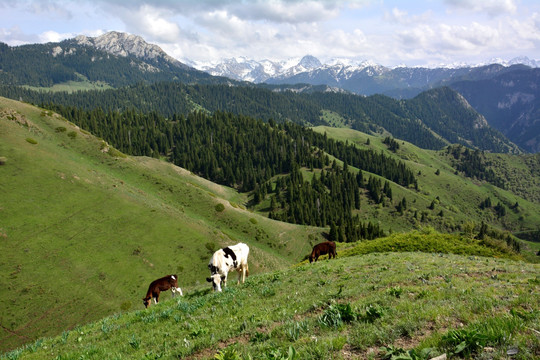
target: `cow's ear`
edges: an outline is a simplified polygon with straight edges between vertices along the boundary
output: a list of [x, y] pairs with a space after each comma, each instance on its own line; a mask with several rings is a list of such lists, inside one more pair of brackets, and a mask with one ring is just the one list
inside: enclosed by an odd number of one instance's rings
[[208, 282], [212, 282], [212, 279], [209, 277], [207, 277], [206, 280]]

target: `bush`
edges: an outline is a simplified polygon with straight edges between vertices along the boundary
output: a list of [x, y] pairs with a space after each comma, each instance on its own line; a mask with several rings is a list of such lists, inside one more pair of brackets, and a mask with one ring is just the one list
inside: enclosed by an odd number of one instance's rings
[[5, 165], [7, 161], [7, 158], [3, 157], [0, 157], [0, 166], [3, 165]]
[[325, 311], [319, 318], [319, 324], [329, 327], [338, 328], [345, 322], [350, 322], [354, 321], [358, 316], [352, 309], [349, 303], [345, 304], [333, 304], [328, 307]]
[[400, 286], [396, 286], [388, 289], [388, 294], [397, 298], [400, 298], [403, 292], [403, 290]]
[[31, 138], [26, 138], [26, 141], [31, 144], [36, 144], [38, 143], [35, 139]]
[[118, 150], [112, 147], [110, 147], [108, 152], [107, 152], [110, 156], [114, 157], [118, 157], [125, 158], [128, 156]]
[[218, 212], [223, 212], [225, 208], [225, 206], [221, 203], [220, 203], [215, 206], [215, 210]]
[[123, 311], [127, 311], [131, 308], [132, 304], [130, 301], [126, 301], [121, 304], [120, 309]]
[[213, 242], [207, 242], [205, 245], [206, 249], [211, 253], [214, 253], [216, 250], [216, 244]]
[[56, 127], [55, 130], [55, 132], [59, 133], [64, 132], [65, 132], [67, 131], [66, 127], [60, 126], [61, 127]]
[[367, 322], [372, 323], [377, 319], [382, 317], [384, 314], [384, 310], [381, 306], [377, 304], [373, 305], [370, 304], [366, 309], [366, 313], [362, 316], [361, 317], [362, 320]]
[[77, 133], [74, 131], [72, 131], [67, 134], [70, 138], [75, 139], [77, 137]]

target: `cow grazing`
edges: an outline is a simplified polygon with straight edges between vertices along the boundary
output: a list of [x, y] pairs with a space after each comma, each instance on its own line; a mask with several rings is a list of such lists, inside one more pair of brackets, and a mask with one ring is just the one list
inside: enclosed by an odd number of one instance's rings
[[335, 243], [331, 241], [327, 241], [327, 242], [320, 243], [314, 246], [311, 255], [308, 257], [311, 264], [314, 260], [315, 262], [318, 260], [319, 256], [323, 255], [328, 254], [330, 259], [335, 257], [337, 256], [336, 249], [336, 245]]
[[159, 301], [159, 296], [160, 292], [165, 291], [171, 289], [172, 295], [174, 298], [177, 292], [183, 297], [182, 289], [178, 286], [177, 275], [168, 275], [158, 279], [151, 282], [150, 284], [145, 298], [143, 298], [143, 303], [147, 309], [150, 304], [152, 297], [156, 305]]
[[214, 291], [222, 291], [222, 287], [226, 287], [228, 272], [235, 269], [238, 273], [238, 283], [244, 283], [245, 279], [249, 272], [248, 263], [249, 247], [243, 243], [238, 243], [238, 244], [220, 249], [214, 253], [209, 262], [208, 267], [212, 275], [205, 280], [212, 283]]

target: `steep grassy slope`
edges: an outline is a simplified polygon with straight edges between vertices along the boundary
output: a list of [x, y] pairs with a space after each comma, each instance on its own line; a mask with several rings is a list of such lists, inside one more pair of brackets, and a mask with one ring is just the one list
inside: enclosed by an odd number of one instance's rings
[[[383, 142], [383, 138], [370, 136], [363, 133], [348, 129], [319, 126], [313, 129], [336, 139], [353, 143], [360, 147], [383, 151], [387, 154], [404, 161], [417, 175], [419, 191], [392, 184], [393, 201], [385, 206], [369, 206], [364, 202], [361, 207], [360, 216], [366, 219], [377, 219], [385, 230], [401, 231], [421, 227], [428, 222], [442, 230], [454, 231], [468, 223], [480, 224], [484, 222], [496, 228], [517, 231], [524, 229], [534, 230], [540, 223], [540, 204], [537, 199], [540, 188], [539, 157], [531, 155], [487, 154], [491, 162], [498, 165], [497, 174], [507, 182], [509, 190], [504, 190], [489, 183], [468, 178], [454, 169], [450, 157], [443, 151], [434, 151], [421, 149], [409, 143], [399, 140], [399, 149], [393, 154]], [[481, 209], [478, 205], [488, 197], [492, 199], [493, 206], [499, 202], [507, 208], [506, 216], [498, 217], [493, 209]], [[404, 197], [408, 203], [407, 209], [401, 215], [395, 207]], [[520, 208], [509, 210], [517, 202]]]
[[[0, 98], [0, 248], [0, 300], [4, 305], [0, 311], [0, 349], [9, 349], [42, 336], [55, 334], [79, 324], [97, 319], [123, 309], [139, 308], [150, 281], [167, 274], [178, 273], [181, 287], [203, 283], [208, 273], [207, 264], [212, 251], [224, 245], [242, 241], [251, 245], [252, 273], [285, 267], [304, 255], [318, 236], [319, 230], [274, 222], [245, 210], [242, 205], [246, 200], [242, 195], [197, 177], [184, 170], [154, 159], [127, 157], [57, 116], [28, 105]], [[225, 204], [225, 211], [218, 212], [215, 206], [219, 203]]]
[[[88, 325], [78, 327], [55, 338], [41, 340], [8, 354], [13, 358], [35, 359], [52, 358], [66, 359], [141, 358], [233, 359], [382, 359], [386, 355], [402, 355], [401, 359], [426, 359], [445, 352], [451, 357], [507, 359], [507, 352], [517, 353], [512, 359], [531, 359], [540, 355], [539, 322], [540, 307], [539, 266], [505, 259], [430, 253], [375, 253], [347, 257], [339, 247], [337, 259], [302, 265], [283, 270], [250, 276], [244, 285], [231, 285], [222, 293], [211, 293], [208, 288], [195, 287], [187, 289], [184, 297], [165, 301], [148, 309], [114, 315]], [[437, 241], [437, 234], [418, 234], [421, 239]], [[389, 246], [396, 239], [385, 240]]]

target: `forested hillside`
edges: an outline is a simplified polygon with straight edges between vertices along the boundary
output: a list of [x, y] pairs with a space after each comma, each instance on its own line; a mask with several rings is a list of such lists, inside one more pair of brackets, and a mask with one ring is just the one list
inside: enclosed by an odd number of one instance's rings
[[475, 81], [466, 80], [453, 83], [452, 88], [460, 92], [471, 104], [474, 108], [485, 116], [493, 127], [497, 129], [514, 142], [530, 152], [540, 152], [540, 90], [538, 86], [540, 79], [540, 69], [520, 69], [512, 72], [508, 72], [492, 78]]
[[342, 125], [368, 133], [385, 133], [429, 149], [440, 149], [446, 144], [457, 143], [484, 150], [495, 152], [519, 152], [519, 149], [502, 135], [485, 124], [478, 126], [479, 115], [464, 101], [450, 89], [433, 90], [412, 100], [400, 101], [384, 96], [376, 95], [367, 98], [355, 95], [338, 93], [322, 93], [302, 94], [289, 91], [277, 92], [251, 86], [207, 85], [185, 85], [174, 82], [163, 82], [150, 85], [141, 84], [115, 89], [80, 92], [71, 94], [64, 92], [53, 93], [32, 91], [17, 87], [0, 86], [0, 95], [37, 104], [46, 104], [50, 103], [89, 110], [99, 107], [105, 112], [109, 109], [121, 111], [133, 109], [139, 112], [147, 113], [155, 111], [167, 117], [175, 115], [185, 115], [194, 110], [202, 109], [210, 112], [225, 111], [265, 120], [288, 121], [311, 126], [331, 124], [324, 116], [325, 112], [331, 111], [341, 118]]
[[[459, 185], [462, 176], [486, 182], [506, 190], [516, 191], [518, 187], [509, 182], [499, 173], [495, 173], [491, 163], [478, 160], [483, 156], [479, 151], [458, 153], [449, 147], [440, 153], [442, 158], [429, 165], [439, 167], [429, 176], [434, 178], [419, 183], [418, 176], [428, 176], [418, 163], [419, 149], [410, 149], [402, 143], [390, 137], [374, 139], [376, 146], [365, 145], [372, 140], [368, 136], [363, 144], [346, 138], [341, 141], [291, 122], [280, 123], [270, 119], [267, 123], [250, 117], [217, 111], [212, 114], [200, 111], [166, 117], [156, 112], [145, 114], [131, 110], [125, 111], [82, 110], [77, 108], [51, 105], [53, 109], [64, 115], [68, 120], [101, 137], [125, 153], [132, 155], [143, 155], [166, 159], [214, 182], [232, 187], [250, 195], [249, 206], [271, 218], [298, 224], [312, 225], [333, 228], [332, 237], [341, 241], [352, 241], [380, 236], [394, 229], [406, 229], [428, 223], [446, 232], [461, 229], [466, 221], [486, 222], [509, 230], [528, 229], [535, 217], [529, 217], [530, 206], [521, 199], [499, 194], [485, 195]], [[478, 208], [488, 195], [498, 199], [495, 216], [491, 216], [492, 207]], [[532, 163], [528, 173], [522, 173], [521, 181], [539, 182]], [[516, 194], [533, 201], [536, 197], [521, 190]], [[453, 175], [440, 174], [442, 166]], [[454, 197], [461, 193], [461, 201]], [[515, 207], [516, 202], [522, 204], [520, 208]]]
[[100, 82], [113, 87], [125, 86], [141, 82], [169, 81], [174, 80], [190, 83], [197, 82], [225, 83], [231, 81], [224, 78], [214, 77], [208, 74], [186, 66], [174, 66], [159, 58], [144, 60], [133, 55], [124, 56], [114, 55], [91, 46], [80, 45], [74, 38], [57, 43], [35, 44], [12, 47], [0, 42], [0, 83], [6, 85], [21, 85], [37, 87], [48, 87], [68, 81], [77, 81]]

